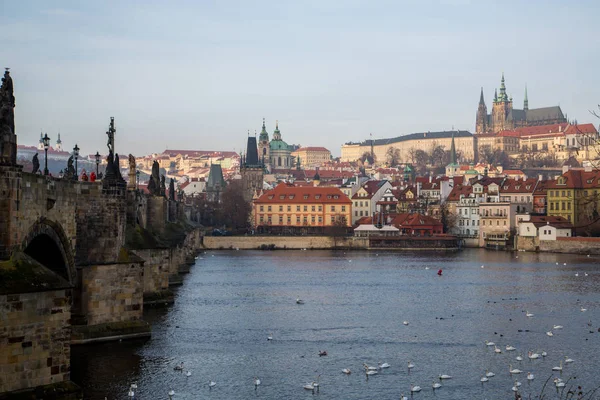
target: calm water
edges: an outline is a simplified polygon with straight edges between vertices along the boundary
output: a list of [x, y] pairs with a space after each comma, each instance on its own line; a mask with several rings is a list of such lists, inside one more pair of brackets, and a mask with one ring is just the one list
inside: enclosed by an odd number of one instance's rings
[[[480, 250], [468, 250], [458, 253], [343, 252], [339, 251], [234, 251], [210, 252], [202, 256], [177, 292], [175, 304], [167, 309], [147, 311], [145, 317], [153, 326], [153, 338], [146, 342], [125, 342], [73, 348], [72, 379], [83, 386], [86, 399], [126, 399], [130, 382], [137, 382], [136, 399], [167, 399], [170, 388], [176, 391], [174, 399], [307, 399], [316, 396], [323, 399], [398, 399], [401, 392], [408, 396], [411, 383], [424, 388], [414, 399], [512, 399], [514, 377], [520, 381], [523, 398], [538, 394], [549, 376], [562, 376], [551, 371], [566, 355], [576, 361], [563, 366], [562, 380], [575, 377], [574, 382], [589, 390], [599, 385], [600, 349], [600, 259], [586, 256], [518, 253], [518, 258], [513, 254]], [[374, 365], [386, 361], [391, 367], [366, 380], [362, 364]], [[303, 391], [303, 385], [316, 379], [320, 374], [320, 392]], [[547, 358], [531, 361], [527, 357], [527, 350], [547, 351]], [[453, 375], [433, 394], [432, 383], [441, 374]], [[479, 380], [487, 368], [497, 374], [482, 386]], [[483, 343], [487, 339], [499, 345], [504, 352], [497, 354]], [[551, 337], [545, 335], [556, 323], [565, 326]], [[182, 361], [190, 377], [172, 369]], [[546, 390], [549, 398], [559, 398], [551, 382]], [[524, 372], [511, 378], [509, 364]], [[255, 392], [253, 376], [261, 378], [262, 385]], [[535, 380], [529, 385], [525, 373], [535, 373]], [[517, 351], [504, 351], [507, 344], [517, 347]], [[410, 359], [416, 366], [409, 373], [407, 364]], [[352, 375], [343, 375], [342, 368], [351, 368]], [[210, 379], [218, 384], [210, 390], [207, 384]], [[436, 276], [437, 268], [444, 268], [443, 277]], [[298, 296], [306, 301], [302, 306], [295, 303]], [[318, 357], [319, 350], [327, 350], [328, 356]], [[520, 353], [526, 359], [521, 362], [514, 360]], [[532, 318], [525, 317], [525, 310], [535, 314]]]

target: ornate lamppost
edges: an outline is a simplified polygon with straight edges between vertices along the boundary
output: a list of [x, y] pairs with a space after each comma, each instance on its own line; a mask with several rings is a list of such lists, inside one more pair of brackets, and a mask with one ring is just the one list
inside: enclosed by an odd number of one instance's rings
[[101, 156], [97, 150], [97, 153], [95, 154], [96, 170], [96, 177], [98, 177], [99, 173], [99, 167]]
[[45, 163], [44, 174], [45, 176], [49, 175], [48, 165], [47, 160], [48, 162], [47, 154], [50, 143], [50, 139], [46, 133], [43, 138], [43, 143], [45, 154]]
[[75, 159], [75, 180], [78, 180], [78, 168], [77, 163], [78, 165], [79, 150], [80, 150], [77, 143], [73, 149], [73, 155]]

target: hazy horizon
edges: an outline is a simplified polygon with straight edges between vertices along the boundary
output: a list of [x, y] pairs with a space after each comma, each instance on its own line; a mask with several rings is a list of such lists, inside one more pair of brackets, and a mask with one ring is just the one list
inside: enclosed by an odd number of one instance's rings
[[559, 105], [569, 118], [596, 125], [600, 122], [588, 113], [600, 103], [597, 47], [599, 4], [588, 0], [570, 4], [554, 1], [472, 2], [468, 0], [424, 1], [348, 1], [343, 3], [311, 0], [300, 2], [275, 1], [177, 2], [173, 5], [142, 1], [97, 3], [25, 1], [4, 3], [0, 23], [2, 67], [10, 67], [15, 87], [18, 144], [36, 145], [41, 131], [51, 136], [53, 145], [59, 130], [66, 150], [78, 143], [82, 155], [106, 151], [106, 132], [111, 115], [116, 118], [116, 152], [138, 156], [169, 149], [244, 150], [248, 130], [260, 132], [263, 116], [271, 137], [277, 120], [286, 143], [328, 147], [335, 156], [346, 141], [393, 137], [416, 132], [457, 129], [473, 131], [481, 86], [490, 112], [493, 94], [504, 71], [508, 95], [513, 96], [514, 108], [522, 108], [526, 84], [530, 108]]

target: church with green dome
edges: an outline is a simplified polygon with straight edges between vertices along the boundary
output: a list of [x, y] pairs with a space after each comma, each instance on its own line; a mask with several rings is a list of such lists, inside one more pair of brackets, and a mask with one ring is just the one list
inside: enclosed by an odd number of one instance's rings
[[277, 169], [290, 169], [294, 165], [291, 155], [293, 149], [283, 140], [278, 125], [278, 121], [276, 121], [276, 126], [274, 131], [272, 140], [269, 141], [269, 136], [266, 127], [264, 118], [261, 132], [259, 136], [258, 147], [259, 156], [264, 160], [265, 167], [270, 171]]

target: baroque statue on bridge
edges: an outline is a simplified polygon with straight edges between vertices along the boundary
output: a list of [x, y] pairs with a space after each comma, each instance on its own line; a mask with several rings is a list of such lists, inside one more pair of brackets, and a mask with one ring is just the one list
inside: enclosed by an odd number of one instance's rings
[[38, 153], [36, 153], [33, 157], [32, 162], [33, 166], [32, 171], [33, 174], [37, 174], [39, 170], [40, 164], [38, 158]]
[[160, 191], [159, 195], [161, 196], [165, 196], [166, 192], [165, 176], [163, 175], [161, 175], [160, 180]]
[[74, 163], [73, 156], [71, 155], [68, 160], [68, 164], [63, 177], [70, 180], [74, 180], [77, 178], [75, 168], [73, 164]]
[[151, 195], [155, 195], [156, 196], [160, 195], [160, 179], [159, 172], [160, 168], [158, 162], [154, 161], [152, 165], [152, 171], [150, 179], [148, 185], [148, 191], [149, 191]]
[[16, 140], [14, 118], [15, 97], [13, 91], [13, 82], [7, 67], [1, 81], [2, 83], [0, 87], [0, 164], [16, 164]]
[[116, 130], [114, 126], [114, 117], [111, 117], [111, 120], [109, 126], [109, 130], [105, 133], [108, 135], [108, 139], [107, 146], [109, 150], [109, 153], [113, 153], [114, 155], [114, 147], [115, 147], [114, 143]]
[[174, 179], [172, 178], [170, 179], [169, 188], [169, 200], [175, 200], [175, 190]]

